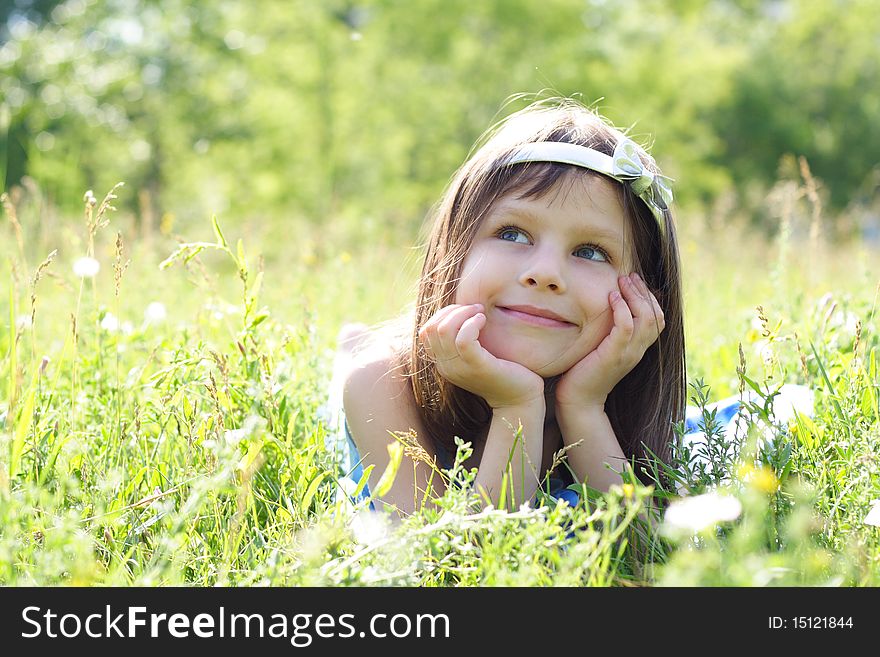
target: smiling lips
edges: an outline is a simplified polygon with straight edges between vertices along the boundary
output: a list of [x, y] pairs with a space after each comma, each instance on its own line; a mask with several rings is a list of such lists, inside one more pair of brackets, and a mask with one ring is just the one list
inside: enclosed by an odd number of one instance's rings
[[573, 323], [568, 321], [559, 315], [548, 310], [526, 305], [518, 305], [514, 306], [495, 306], [504, 315], [531, 325], [537, 326], [559, 328], [571, 328], [577, 326]]

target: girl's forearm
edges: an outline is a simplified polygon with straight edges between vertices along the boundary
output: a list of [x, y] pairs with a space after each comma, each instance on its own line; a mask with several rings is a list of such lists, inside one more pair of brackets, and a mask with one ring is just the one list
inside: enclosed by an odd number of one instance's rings
[[502, 489], [506, 489], [504, 505], [508, 508], [516, 508], [525, 501], [532, 499], [539, 485], [539, 473], [543, 451], [543, 427], [545, 411], [545, 403], [542, 397], [529, 404], [493, 409], [493, 415], [474, 486], [484, 502], [499, 506], [502, 494]]
[[626, 459], [603, 407], [593, 406], [579, 408], [557, 409], [557, 418], [565, 447], [580, 443], [568, 449], [566, 453], [569, 464], [580, 482], [586, 481], [589, 486], [605, 492], [614, 484], [622, 484], [622, 479], [618, 473], [623, 469]]

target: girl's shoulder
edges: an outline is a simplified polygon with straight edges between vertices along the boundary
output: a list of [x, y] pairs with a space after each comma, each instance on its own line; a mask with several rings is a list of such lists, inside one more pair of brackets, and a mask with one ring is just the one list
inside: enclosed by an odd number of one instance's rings
[[354, 354], [343, 384], [343, 405], [347, 422], [358, 447], [364, 444], [374, 446], [389, 443], [389, 431], [407, 432], [412, 429], [419, 436], [424, 435], [413, 392], [399, 355], [399, 351], [393, 344], [382, 341], [371, 341], [370, 345]]
[[380, 399], [397, 395], [404, 392], [406, 380], [401, 371], [396, 354], [390, 351], [380, 350], [372, 350], [368, 352], [363, 352], [353, 357], [347, 374], [344, 380], [344, 397], [346, 409], [349, 401], [359, 401], [375, 397]]
[[357, 392], [364, 392], [368, 394], [375, 388], [387, 391], [400, 386], [405, 382], [400, 354], [400, 345], [378, 332], [368, 330], [356, 337], [350, 348], [349, 370], [346, 379], [346, 389], [354, 385]]

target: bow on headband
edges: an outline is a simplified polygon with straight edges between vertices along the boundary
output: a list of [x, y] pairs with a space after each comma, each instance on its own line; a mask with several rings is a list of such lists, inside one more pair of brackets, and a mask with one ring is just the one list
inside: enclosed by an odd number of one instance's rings
[[592, 170], [622, 182], [628, 183], [633, 191], [648, 207], [657, 221], [662, 235], [665, 231], [663, 211], [668, 209], [673, 201], [672, 191], [665, 177], [654, 173], [645, 167], [638, 155], [638, 147], [629, 138], [623, 138], [618, 142], [611, 157], [598, 151], [579, 145], [563, 142], [537, 142], [524, 145], [512, 153], [509, 164], [528, 162], [553, 162], [573, 165]]

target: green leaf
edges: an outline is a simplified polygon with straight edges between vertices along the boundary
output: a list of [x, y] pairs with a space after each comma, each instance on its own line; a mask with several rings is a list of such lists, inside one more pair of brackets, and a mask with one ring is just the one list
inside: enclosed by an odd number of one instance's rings
[[251, 287], [250, 292], [252, 299], [256, 300], [259, 295], [262, 283], [263, 277], [263, 272], [261, 271], [257, 273], [257, 274]]
[[237, 266], [242, 270], [246, 270], [246, 262], [243, 244], [243, 241], [240, 237], [237, 242], [237, 248], [236, 246], [237, 256]]
[[228, 249], [228, 244], [220, 228], [219, 224], [217, 220], [216, 215], [212, 215], [211, 222], [212, 220], [212, 225], [218, 244], [227, 249]]
[[362, 475], [352, 495], [353, 498], [357, 498], [361, 493], [366, 486], [370, 475], [374, 469], [374, 465], [370, 464], [365, 469], [364, 467]]
[[184, 386], [180, 386], [174, 393], [169, 403], [169, 407], [176, 407], [180, 404], [182, 399], [184, 398], [187, 391]]
[[766, 397], [766, 393], [763, 391], [758, 383], [745, 375], [746, 374], [741, 374], [741, 377], [744, 382], [759, 395], [762, 399]]
[[185, 264], [206, 248], [219, 249], [218, 245], [214, 243], [198, 242], [182, 244], [164, 260], [159, 265], [159, 269], [163, 270], [169, 267], [179, 259], [183, 258]]
[[53, 470], [59, 454], [62, 448], [68, 441], [69, 437], [62, 438], [56, 435], [51, 450], [46, 463], [41, 472], [38, 482], [40, 486], [43, 486], [47, 480], [49, 475]]
[[313, 499], [320, 485], [327, 476], [329, 476], [329, 472], [325, 471], [321, 471], [313, 478], [301, 500], [301, 505], [300, 507], [303, 513], [307, 512], [311, 505]]
[[388, 465], [379, 480], [373, 493], [373, 497], [382, 497], [389, 491], [396, 477], [402, 459], [404, 448], [402, 443], [398, 442], [394, 442], [387, 446], [390, 459]]
[[808, 449], [813, 449], [818, 443], [818, 439], [820, 436], [820, 430], [810, 417], [802, 414], [795, 410], [794, 415], [797, 427], [797, 432], [798, 440]]
[[[16, 398], [17, 362], [17, 342], [14, 337], [10, 337], [9, 342], [9, 363], [8, 401], [9, 405], [8, 412], [12, 414], [12, 407]], [[14, 277], [10, 277], [11, 281], [9, 291], [9, 325], [11, 334], [14, 335], [14, 328], [16, 325], [16, 314]]]
[[837, 413], [839, 419], [846, 420], [846, 418], [836, 398], [836, 391], [828, 375], [820, 357], [812, 341], [810, 341], [810, 346], [816, 359], [817, 364], [829, 389], [829, 398]]
[[25, 399], [24, 404], [21, 409], [15, 431], [10, 453], [9, 479], [12, 480], [18, 475], [21, 464], [21, 459], [24, 449], [24, 445], [33, 417], [36, 388], [36, 384], [32, 384]]
[[252, 329], [262, 323], [270, 316], [268, 312], [263, 308], [251, 321], [248, 326], [248, 330]]
[[248, 450], [244, 457], [239, 462], [239, 469], [243, 472], [247, 472], [259, 456], [264, 446], [264, 442], [262, 439], [258, 439], [250, 445]]

